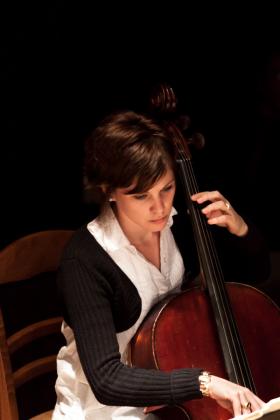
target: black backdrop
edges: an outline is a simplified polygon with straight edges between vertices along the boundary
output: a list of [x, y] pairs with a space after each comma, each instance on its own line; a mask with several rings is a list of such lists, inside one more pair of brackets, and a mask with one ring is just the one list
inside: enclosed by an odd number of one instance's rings
[[[1, 57], [0, 76], [1, 96], [0, 197], [1, 201], [0, 234], [0, 249], [25, 234], [44, 229], [66, 228], [75, 229], [92, 218], [95, 210], [83, 200], [82, 174], [83, 141], [103, 116], [116, 109], [147, 110], [149, 92], [156, 83], [164, 81], [172, 85], [178, 97], [179, 111], [190, 116], [194, 128], [204, 134], [207, 144], [201, 152], [194, 152], [195, 168], [203, 189], [220, 189], [236, 209], [252, 218], [266, 237], [272, 255], [273, 273], [267, 285], [263, 287], [280, 305], [280, 291], [279, 284], [280, 224], [278, 199], [280, 119], [280, 47], [278, 12], [262, 8], [247, 11], [227, 5], [228, 9], [201, 6], [194, 12], [190, 10], [190, 3], [182, 4], [182, 11], [175, 5], [160, 6], [156, 11], [141, 3], [135, 3], [131, 6], [103, 4], [103, 8], [58, 0], [31, 4], [10, 2], [6, 10], [1, 12]], [[24, 311], [28, 307], [23, 299]]]
[[3, 129], [1, 144], [1, 247], [24, 234], [47, 228], [74, 228], [87, 221], [91, 216], [90, 210], [83, 200], [82, 187], [82, 164], [83, 140], [102, 117], [112, 110], [124, 108], [146, 111], [149, 92], [154, 84], [164, 80], [171, 83], [177, 94], [181, 111], [190, 116], [195, 128], [203, 133], [206, 139], [206, 146], [202, 152], [194, 154], [203, 187], [220, 189], [238, 210], [245, 212], [259, 225], [267, 239], [271, 250], [279, 250], [279, 220], [276, 199], [278, 189], [279, 93], [280, 64], [279, 51], [279, 34], [273, 10], [250, 11], [246, 14], [240, 10], [219, 10], [220, 18], [215, 10], [184, 11], [170, 6], [152, 11], [139, 3], [126, 8], [127, 18], [120, 6], [104, 5], [103, 10], [55, 1], [34, 6], [13, 4], [2, 16], [4, 32], [2, 47], [1, 90]]

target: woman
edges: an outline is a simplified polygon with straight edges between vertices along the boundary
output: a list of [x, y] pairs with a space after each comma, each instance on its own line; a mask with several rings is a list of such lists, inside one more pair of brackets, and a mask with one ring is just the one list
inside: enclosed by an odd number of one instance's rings
[[[60, 350], [57, 360], [58, 377], [56, 385], [57, 399], [53, 419], [142, 419], [147, 417], [143, 412], [145, 406], [180, 403], [185, 400], [209, 396], [236, 415], [257, 409], [263, 405], [262, 401], [250, 391], [226, 380], [204, 372], [203, 367], [182, 369], [166, 372], [130, 367], [128, 361], [129, 344], [141, 322], [153, 306], [169, 293], [181, 287], [195, 275], [194, 246], [189, 239], [187, 246], [180, 241], [181, 224], [174, 235], [177, 215], [173, 204], [176, 188], [176, 176], [175, 155], [172, 144], [163, 129], [150, 119], [132, 112], [115, 113], [105, 119], [87, 141], [85, 167], [87, 179], [98, 189], [101, 205], [100, 215], [75, 234], [66, 249], [61, 264], [58, 282], [64, 306], [64, 319], [62, 330], [68, 343]], [[197, 193], [192, 199], [198, 203], [211, 202], [202, 210], [208, 219], [209, 224], [225, 227], [235, 239], [228, 241], [230, 247], [234, 247], [237, 255], [248, 260], [247, 267], [250, 276], [254, 275], [256, 282], [268, 274], [267, 256], [261, 239], [254, 228], [239, 215], [218, 191]], [[148, 418], [154, 418], [154, 414], [149, 414]]]

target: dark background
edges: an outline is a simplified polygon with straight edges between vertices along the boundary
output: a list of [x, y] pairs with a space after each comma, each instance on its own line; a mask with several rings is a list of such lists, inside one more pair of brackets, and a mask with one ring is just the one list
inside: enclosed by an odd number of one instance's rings
[[[178, 97], [178, 112], [190, 116], [193, 129], [203, 133], [207, 144], [202, 151], [193, 151], [194, 162], [201, 189], [219, 189], [237, 210], [254, 221], [266, 238], [271, 255], [272, 275], [263, 287], [280, 305], [280, 228], [278, 196], [279, 189], [280, 89], [280, 36], [279, 13], [262, 4], [259, 8], [255, 5], [246, 11], [237, 5], [213, 6], [197, 5], [196, 10], [191, 10], [190, 3], [184, 3], [180, 8], [174, 3], [151, 10], [151, 4], [135, 3], [126, 6], [119, 3], [87, 6], [83, 2], [57, 1], [11, 2], [0, 13], [1, 43], [0, 90], [1, 109], [0, 180], [0, 249], [21, 236], [44, 229], [75, 229], [92, 218], [96, 210], [84, 201], [82, 165], [83, 141], [104, 115], [116, 109], [130, 109], [147, 112], [150, 89], [159, 82], [166, 82], [172, 85]], [[17, 293], [26, 313], [27, 300]], [[18, 302], [14, 307], [17, 311], [21, 307]], [[2, 300], [11, 301], [3, 295]], [[46, 298], [45, 303], [53, 300]]]
[[279, 28], [276, 11], [262, 8], [246, 11], [228, 6], [228, 10], [198, 7], [196, 11], [180, 9], [174, 6], [161, 6], [156, 10], [139, 3], [128, 7], [105, 4], [102, 8], [71, 5], [61, 0], [38, 5], [12, 4], [2, 14], [1, 81], [2, 123], [3, 133], [1, 141], [1, 248], [24, 234], [48, 228], [75, 228], [91, 218], [91, 210], [83, 199], [82, 176], [83, 141], [103, 116], [113, 110], [123, 108], [146, 111], [151, 86], [164, 80], [172, 85], [178, 97], [178, 109], [191, 117], [194, 129], [203, 133], [206, 140], [206, 147], [194, 157], [202, 188], [221, 190], [237, 210], [243, 212], [256, 222], [267, 239], [271, 251], [278, 251], [280, 246], [279, 234], [280, 226], [277, 201], [279, 160], [278, 155], [280, 100], [280, 79]]

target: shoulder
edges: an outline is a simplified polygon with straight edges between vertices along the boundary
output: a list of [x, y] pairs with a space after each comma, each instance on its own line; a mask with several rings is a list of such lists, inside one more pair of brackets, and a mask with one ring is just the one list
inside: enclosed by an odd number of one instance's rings
[[86, 263], [90, 261], [95, 264], [99, 261], [110, 259], [109, 255], [107, 253], [97, 241], [87, 228], [87, 225], [84, 225], [74, 233], [64, 250], [62, 260], [63, 261], [71, 259], [76, 259], [82, 262]]
[[66, 246], [61, 260], [58, 275], [58, 283], [61, 289], [65, 289], [69, 290], [69, 287], [76, 291], [76, 285], [79, 284], [79, 287], [90, 283], [91, 287], [95, 287], [95, 292], [105, 288], [111, 294], [111, 287], [114, 282], [110, 280], [117, 277], [114, 273], [115, 269], [114, 264], [110, 257], [91, 234], [86, 225], [83, 226], [75, 232]]
[[[124, 273], [111, 257], [98, 242], [95, 238], [89, 231], [86, 224], [74, 233], [64, 251], [61, 262], [61, 266], [74, 266], [78, 265], [83, 267], [96, 276], [97, 274], [103, 278], [107, 278], [108, 281], [114, 283], [119, 279], [127, 276]], [[67, 264], [70, 262], [71, 260], [71, 264]]]

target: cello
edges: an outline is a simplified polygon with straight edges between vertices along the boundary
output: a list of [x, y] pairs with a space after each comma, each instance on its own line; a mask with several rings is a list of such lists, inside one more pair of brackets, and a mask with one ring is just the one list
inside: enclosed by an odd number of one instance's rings
[[[184, 367], [200, 367], [209, 371], [214, 375], [226, 378], [251, 390], [265, 401], [280, 396], [280, 367], [279, 363], [280, 345], [280, 311], [276, 304], [266, 295], [252, 286], [236, 283], [226, 283], [222, 271], [212, 234], [198, 205], [191, 200], [191, 196], [199, 191], [192, 165], [188, 142], [177, 125], [170, 118], [163, 122], [176, 148], [177, 154], [177, 163], [182, 186], [193, 230], [200, 267], [201, 285], [192, 287], [177, 294], [169, 296], [153, 308], [139, 328], [131, 343], [131, 365], [145, 368], [154, 368], [167, 371]], [[161, 407], [149, 408], [161, 419], [226, 420], [231, 417], [230, 413], [208, 397], [198, 400], [187, 401], [177, 407]], [[151, 101], [154, 108], [165, 113], [174, 112], [177, 102], [173, 89], [166, 85], [160, 85], [158, 90], [153, 95]]]

